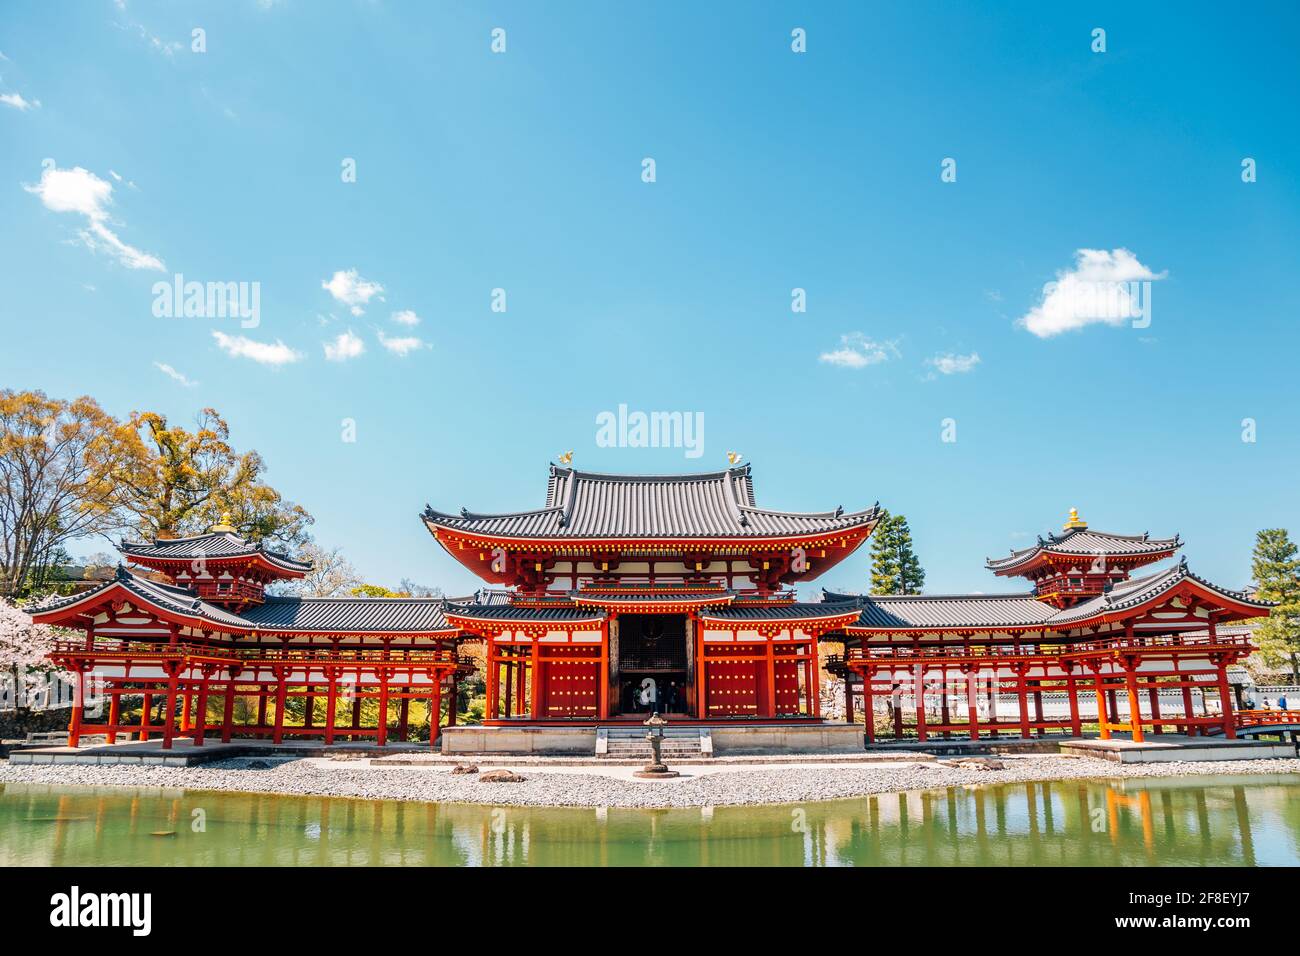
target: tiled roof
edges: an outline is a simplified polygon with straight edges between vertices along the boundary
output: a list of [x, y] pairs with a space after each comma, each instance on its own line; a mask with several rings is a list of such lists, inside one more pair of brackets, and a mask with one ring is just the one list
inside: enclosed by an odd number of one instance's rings
[[1258, 607], [1264, 615], [1273, 605], [1268, 602], [1257, 601], [1244, 592], [1222, 588], [1190, 572], [1184, 560], [1169, 569], [1150, 575], [1116, 584], [1111, 591], [1075, 606], [1061, 610], [1051, 621], [1053, 627], [1064, 626], [1093, 617], [1137, 606], [1171, 589], [1182, 581], [1190, 579], [1214, 593], [1236, 602]]
[[[1244, 593], [1221, 588], [1190, 572], [1183, 561], [1170, 569], [1118, 583], [1108, 592], [1072, 607], [1061, 609], [1035, 598], [1032, 594], [974, 595], [860, 596], [856, 599], [861, 605], [861, 616], [853, 628], [868, 630], [908, 629], [970, 629], [1019, 627], [1061, 629], [1143, 604], [1168, 591], [1184, 580], [1191, 579], [1212, 592], [1235, 602], [1256, 606], [1264, 613], [1272, 605], [1254, 600]], [[850, 598], [845, 595], [835, 595], [843, 600], [825, 601], [829, 607], [843, 606]]]
[[1006, 557], [986, 559], [986, 567], [997, 572], [1008, 571], [1029, 563], [1043, 553], [1072, 556], [1157, 556], [1176, 550], [1182, 545], [1178, 537], [1167, 539], [1153, 539], [1146, 535], [1119, 535], [1085, 529], [1071, 529], [1063, 534], [1040, 537], [1037, 544], [1029, 548], [1014, 551]]
[[31, 609], [32, 614], [46, 614], [84, 603], [93, 604], [96, 597], [113, 588], [120, 587], [143, 602], [174, 614], [209, 623], [217, 628], [231, 627], [241, 631], [249, 629], [244, 619], [215, 605], [204, 602], [187, 589], [157, 582], [133, 574], [119, 566], [114, 577], [86, 591], [45, 602], [38, 608]]
[[690, 604], [705, 605], [709, 604], [726, 605], [735, 599], [736, 592], [728, 590], [724, 591], [714, 590], [695, 592], [684, 590], [652, 591], [634, 590], [623, 591], [613, 590], [604, 590], [594, 591], [581, 590], [570, 592], [569, 597], [578, 603], [590, 605], [657, 604]]
[[1055, 608], [1038, 600], [1031, 594], [1005, 595], [887, 595], [863, 597], [861, 617], [855, 627], [888, 629], [903, 628], [941, 628], [945, 627], [1042, 625], [1055, 612]]
[[804, 620], [816, 620], [844, 615], [851, 607], [824, 602], [816, 603], [769, 603], [754, 601], [747, 601], [701, 612], [701, 619], [741, 623], [754, 622]]
[[868, 526], [877, 521], [877, 507], [849, 514], [840, 509], [828, 512], [798, 513], [767, 510], [756, 507], [748, 465], [713, 473], [682, 475], [611, 475], [581, 472], [552, 465], [545, 508], [505, 514], [476, 514], [464, 510], [457, 516], [427, 508], [423, 516], [430, 528], [444, 528], [495, 537], [524, 538], [746, 538], [819, 534]]
[[568, 603], [542, 606], [532, 605], [457, 605], [447, 604], [446, 613], [451, 616], [491, 622], [558, 623], [558, 624], [604, 620], [604, 612], [596, 609], [575, 607]]
[[456, 630], [447, 622], [443, 609], [443, 600], [439, 598], [362, 598], [268, 597], [263, 604], [250, 606], [242, 614], [243, 620], [257, 629], [267, 631], [292, 631], [407, 634]]
[[133, 558], [172, 560], [191, 560], [247, 557], [259, 555], [271, 563], [290, 571], [304, 572], [312, 569], [311, 563], [296, 561], [281, 553], [262, 548], [260, 544], [249, 541], [235, 534], [226, 532], [212, 532], [202, 535], [173, 539], [162, 539], [151, 542], [120, 542], [119, 549], [122, 553]]

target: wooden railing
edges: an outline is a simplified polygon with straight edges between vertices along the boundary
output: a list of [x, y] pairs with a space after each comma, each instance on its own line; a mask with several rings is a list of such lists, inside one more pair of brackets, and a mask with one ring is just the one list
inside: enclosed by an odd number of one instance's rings
[[83, 641], [56, 641], [51, 655], [146, 659], [179, 659], [192, 658], [218, 661], [279, 663], [312, 662], [461, 663], [455, 651], [445, 649], [417, 648], [347, 647], [332, 648], [318, 647], [224, 647], [186, 643], [169, 644], [137, 641], [97, 639], [89, 649]]
[[1240, 727], [1287, 725], [1300, 725], [1300, 710], [1292, 709], [1284, 710], [1244, 710], [1236, 712], [1236, 724]]
[[998, 650], [1009, 645], [972, 645], [968, 651], [953, 646], [913, 645], [896, 644], [849, 648], [845, 658], [848, 662], [878, 659], [946, 658], [954, 660], [974, 658], [993, 658], [1009, 662], [1024, 658], [1040, 658], [1047, 656], [1091, 654], [1123, 649], [1175, 649], [1180, 648], [1203, 649], [1226, 647], [1253, 649], [1247, 635], [1135, 635], [1131, 638], [1120, 635], [1096, 640], [1038, 645], [1035, 650], [1018, 652]]

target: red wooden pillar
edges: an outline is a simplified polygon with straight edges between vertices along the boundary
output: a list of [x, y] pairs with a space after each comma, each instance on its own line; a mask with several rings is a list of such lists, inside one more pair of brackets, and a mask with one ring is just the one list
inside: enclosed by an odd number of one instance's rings
[[925, 707], [925, 690], [923, 665], [917, 664], [913, 670], [914, 692], [914, 702], [916, 711], [917, 731], [918, 742], [924, 742], [927, 738], [927, 725]]
[[[360, 670], [358, 669], [352, 686], [353, 694], [351, 705], [351, 716], [350, 729], [355, 731], [360, 729], [362, 702], [361, 692], [362, 688], [359, 682], [360, 678]], [[351, 734], [349, 738], [355, 741], [359, 735], [357, 734]]]
[[435, 672], [433, 676], [433, 691], [431, 699], [430, 722], [430, 749], [436, 749], [441, 727], [441, 675]]
[[232, 737], [233, 725], [233, 708], [235, 696], [235, 686], [233, 678], [226, 682], [223, 703], [222, 734], [222, 743], [229, 743]]
[[149, 728], [149, 719], [152, 707], [152, 694], [144, 692], [142, 698], [142, 709], [141, 711], [138, 740], [143, 741], [147, 741], [149, 737], [148, 726]]
[[874, 713], [872, 693], [872, 686], [873, 674], [870, 664], [864, 664], [862, 676], [863, 681], [864, 715], [864, 731], [867, 743], [875, 743], [874, 718]]
[[978, 695], [978, 672], [972, 667], [966, 672], [967, 682], [967, 707], [970, 739], [979, 740]]
[[259, 730], [257, 737], [260, 738], [264, 736], [260, 731], [267, 726], [267, 692], [264, 684], [259, 682], [257, 686], [258, 690], [258, 706], [257, 723]]
[[201, 674], [197, 700], [197, 722], [194, 726], [194, 746], [203, 746], [206, 726], [206, 714], [209, 689], [209, 673], [205, 670]]
[[456, 726], [459, 694], [458, 689], [458, 677], [457, 672], [453, 669], [449, 675], [449, 688], [448, 713], [447, 726], [452, 727]]
[[109, 727], [107, 737], [107, 742], [111, 745], [116, 743], [117, 736], [116, 732], [120, 717], [120, 694], [115, 687], [109, 690], [110, 698], [108, 719]]
[[[505, 665], [505, 676], [504, 713], [507, 718], [515, 715], [514, 695], [515, 675], [515, 666], [513, 662], [507, 661]], [[520, 695], [522, 698], [522, 689]]]
[[811, 656], [809, 665], [810, 671], [809, 690], [811, 698], [810, 714], [816, 719], [820, 719], [820, 679], [819, 642], [817, 634], [813, 631], [810, 648]]
[[377, 746], [384, 747], [387, 743], [387, 731], [389, 696], [389, 672], [385, 669], [380, 671], [380, 683], [377, 732]]
[[850, 724], [854, 723], [852, 683], [853, 672], [846, 668], [844, 675], [845, 713], [846, 723]]
[[192, 726], [192, 688], [187, 680], [183, 693], [182, 702], [182, 712], [180, 726], [180, 731], [182, 735], [188, 732]]
[[409, 684], [399, 702], [399, 714], [398, 721], [397, 738], [399, 742], [407, 742], [409, 734], [409, 697], [405, 696], [409, 691]]
[[1148, 695], [1153, 723], [1152, 730], [1154, 734], [1159, 735], [1163, 733], [1163, 726], [1158, 722], [1161, 718], [1158, 683], [1156, 678], [1152, 677], [1149, 681]]
[[1035, 688], [1033, 692], [1034, 700], [1035, 720], [1038, 725], [1036, 729], [1036, 736], [1043, 737], [1046, 732], [1043, 726], [1044, 718], [1043, 700], [1041, 686], [1041, 680], [1035, 682]]
[[[609, 639], [608, 622], [602, 622], [599, 671], [597, 680], [598, 690], [598, 718], [603, 721], [609, 718], [609, 686], [610, 682], [609, 667]], [[698, 622], [694, 626], [698, 628]]]
[[707, 660], [703, 635], [704, 629], [701, 623], [697, 623], [696, 632], [696, 705], [695, 714], [698, 719], [707, 719], [708, 715], [707, 702]]
[[272, 742], [277, 745], [281, 744], [283, 740], [284, 721], [287, 696], [287, 671], [282, 668], [276, 668], [274, 672], [277, 680], [275, 713]]
[[530, 680], [531, 684], [530, 693], [530, 717], [534, 720], [540, 719], [541, 713], [541, 703], [540, 694], [541, 686], [540, 633], [533, 633], [530, 648]]
[[1081, 733], [1081, 720], [1079, 706], [1077, 680], [1072, 669], [1067, 671], [1067, 691], [1070, 714], [1070, 732], [1072, 737], [1079, 737]]
[[499, 663], [497, 659], [496, 641], [488, 636], [486, 644], [486, 663], [487, 667], [486, 682], [486, 705], [485, 718], [491, 720], [497, 719], [497, 700], [499, 677]]
[[[1193, 706], [1191, 692], [1191, 687], [1186, 683], [1186, 679], [1183, 677], [1183, 685], [1181, 689], [1183, 704], [1183, 710], [1184, 718], [1191, 718], [1193, 715]], [[1195, 726], [1191, 724], [1190, 721], [1185, 725], [1188, 736], [1197, 736], [1197, 730]]]
[[307, 683], [304, 689], [306, 693], [304, 700], [304, 716], [303, 725], [304, 729], [312, 728], [314, 724], [314, 708], [315, 696], [313, 693], [313, 684]]
[[[525, 715], [526, 679], [535, 679], [535, 674], [530, 674], [521, 657], [516, 664], [514, 670], [515, 688], [516, 686], [514, 716], [521, 716]], [[506, 710], [507, 716], [512, 715], [508, 703]]]
[[903, 718], [901, 704], [901, 687], [896, 681], [892, 668], [890, 672], [891, 692], [890, 703], [892, 714], [894, 739], [900, 741], [903, 737]]
[[1125, 669], [1125, 686], [1129, 711], [1129, 723], [1133, 741], [1139, 743], [1144, 741], [1144, 734], [1142, 726], [1136, 676], [1136, 663], [1132, 662]]
[[1020, 736], [1026, 739], [1031, 736], [1030, 719], [1028, 705], [1028, 696], [1025, 665], [1021, 664], [1014, 668], [1016, 679], [1016, 689], [1019, 707], [1020, 731]]
[[766, 679], [766, 698], [764, 704], [765, 718], [775, 718], [776, 714], [775, 683], [775, 664], [774, 647], [772, 635], [766, 635], [766, 641], [765, 645], [766, 651], [765, 669]]
[[949, 685], [947, 679], [947, 667], [941, 667], [941, 722], [944, 727], [943, 734], [944, 739], [951, 739], [951, 731], [947, 729], [950, 724], [951, 719], [949, 697]]
[[[68, 728], [68, 746], [73, 747], [78, 747], [81, 733], [82, 713], [84, 702], [84, 665], [79, 661], [75, 666], [74, 698]], [[16, 694], [20, 689], [17, 685], [15, 689]]]
[[1094, 673], [1096, 702], [1098, 713], [1100, 739], [1105, 740], [1110, 739], [1109, 717], [1106, 705], [1106, 693], [1102, 676], [1098, 668]]
[[167, 667], [168, 677], [167, 681], [166, 708], [163, 732], [162, 749], [171, 749], [175, 730], [175, 716], [179, 662], [168, 662]]
[[337, 682], [338, 674], [336, 670], [330, 669], [327, 673], [327, 700], [324, 733], [324, 743], [328, 746], [333, 744], [337, 705]]
[[[1225, 739], [1236, 739], [1234, 712], [1230, 687], [1227, 676], [1227, 659], [1219, 655], [1216, 660], [1217, 672], [1217, 681], [1221, 704], [1223, 730]], [[1214, 640], [1214, 625], [1211, 621], [1211, 640]]]

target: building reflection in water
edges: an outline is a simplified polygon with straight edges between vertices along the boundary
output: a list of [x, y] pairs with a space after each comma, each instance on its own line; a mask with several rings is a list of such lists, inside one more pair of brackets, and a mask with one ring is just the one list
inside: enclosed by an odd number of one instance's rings
[[1074, 781], [984, 785], [877, 795], [855, 800], [753, 808], [723, 806], [673, 810], [515, 808], [163, 790], [128, 791], [11, 784], [0, 789], [0, 865], [206, 865], [307, 866], [736, 865], [817, 866], [830, 865], [1089, 865], [1102, 866], [1295, 864], [1300, 861], [1300, 786], [1291, 775], [1267, 777]]

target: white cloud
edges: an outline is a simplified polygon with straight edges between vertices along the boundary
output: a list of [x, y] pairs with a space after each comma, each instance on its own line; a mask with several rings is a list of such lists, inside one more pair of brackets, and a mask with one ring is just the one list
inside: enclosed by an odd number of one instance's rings
[[24, 112], [34, 108], [39, 108], [41, 104], [39, 100], [28, 101], [21, 94], [15, 93], [8, 93], [4, 94], [0, 94], [0, 103], [17, 109]]
[[362, 315], [371, 298], [378, 296], [382, 302], [383, 286], [378, 283], [372, 282], [361, 277], [356, 269], [336, 271], [330, 279], [322, 282], [322, 288], [329, 292], [337, 301], [349, 307], [353, 315]]
[[113, 185], [82, 167], [67, 169], [48, 167], [43, 170], [40, 183], [33, 185], [23, 185], [25, 190], [38, 196], [46, 207], [55, 212], [69, 212], [86, 216], [86, 226], [77, 233], [82, 243], [94, 251], [106, 250], [128, 268], [166, 271], [161, 259], [126, 243], [110, 228], [108, 210], [112, 203]]
[[858, 369], [871, 365], [878, 364], [900, 356], [895, 341], [878, 342], [868, 338], [859, 331], [841, 335], [841, 348], [820, 354], [820, 362], [842, 367]]
[[413, 310], [400, 310], [402, 311], [393, 312], [391, 316], [392, 321], [405, 326], [413, 327], [421, 323], [421, 319]]
[[186, 387], [194, 387], [199, 384], [186, 376], [167, 363], [163, 363], [155, 361], [153, 364], [159, 370], [169, 377]]
[[212, 334], [219, 347], [230, 356], [248, 358], [260, 364], [279, 366], [299, 361], [304, 356], [278, 340], [274, 343], [265, 343], [256, 341], [243, 336], [233, 336], [214, 330]]
[[325, 355], [328, 360], [341, 362], [358, 357], [364, 353], [365, 349], [364, 342], [349, 329], [341, 334], [331, 342], [323, 343]]
[[1120, 326], [1149, 313], [1149, 288], [1137, 284], [1164, 279], [1168, 272], [1156, 273], [1142, 263], [1126, 248], [1110, 250], [1077, 249], [1074, 269], [1058, 270], [1056, 281], [1045, 286], [1041, 301], [1017, 321], [1019, 325], [1042, 339], [1097, 323]]
[[381, 329], [378, 334], [379, 339], [384, 348], [393, 353], [403, 357], [413, 351], [431, 347], [428, 343], [417, 337], [387, 337]]
[[943, 353], [926, 360], [926, 364], [931, 366], [942, 374], [947, 375], [966, 373], [972, 371], [981, 360], [977, 352], [966, 355], [950, 353]]

